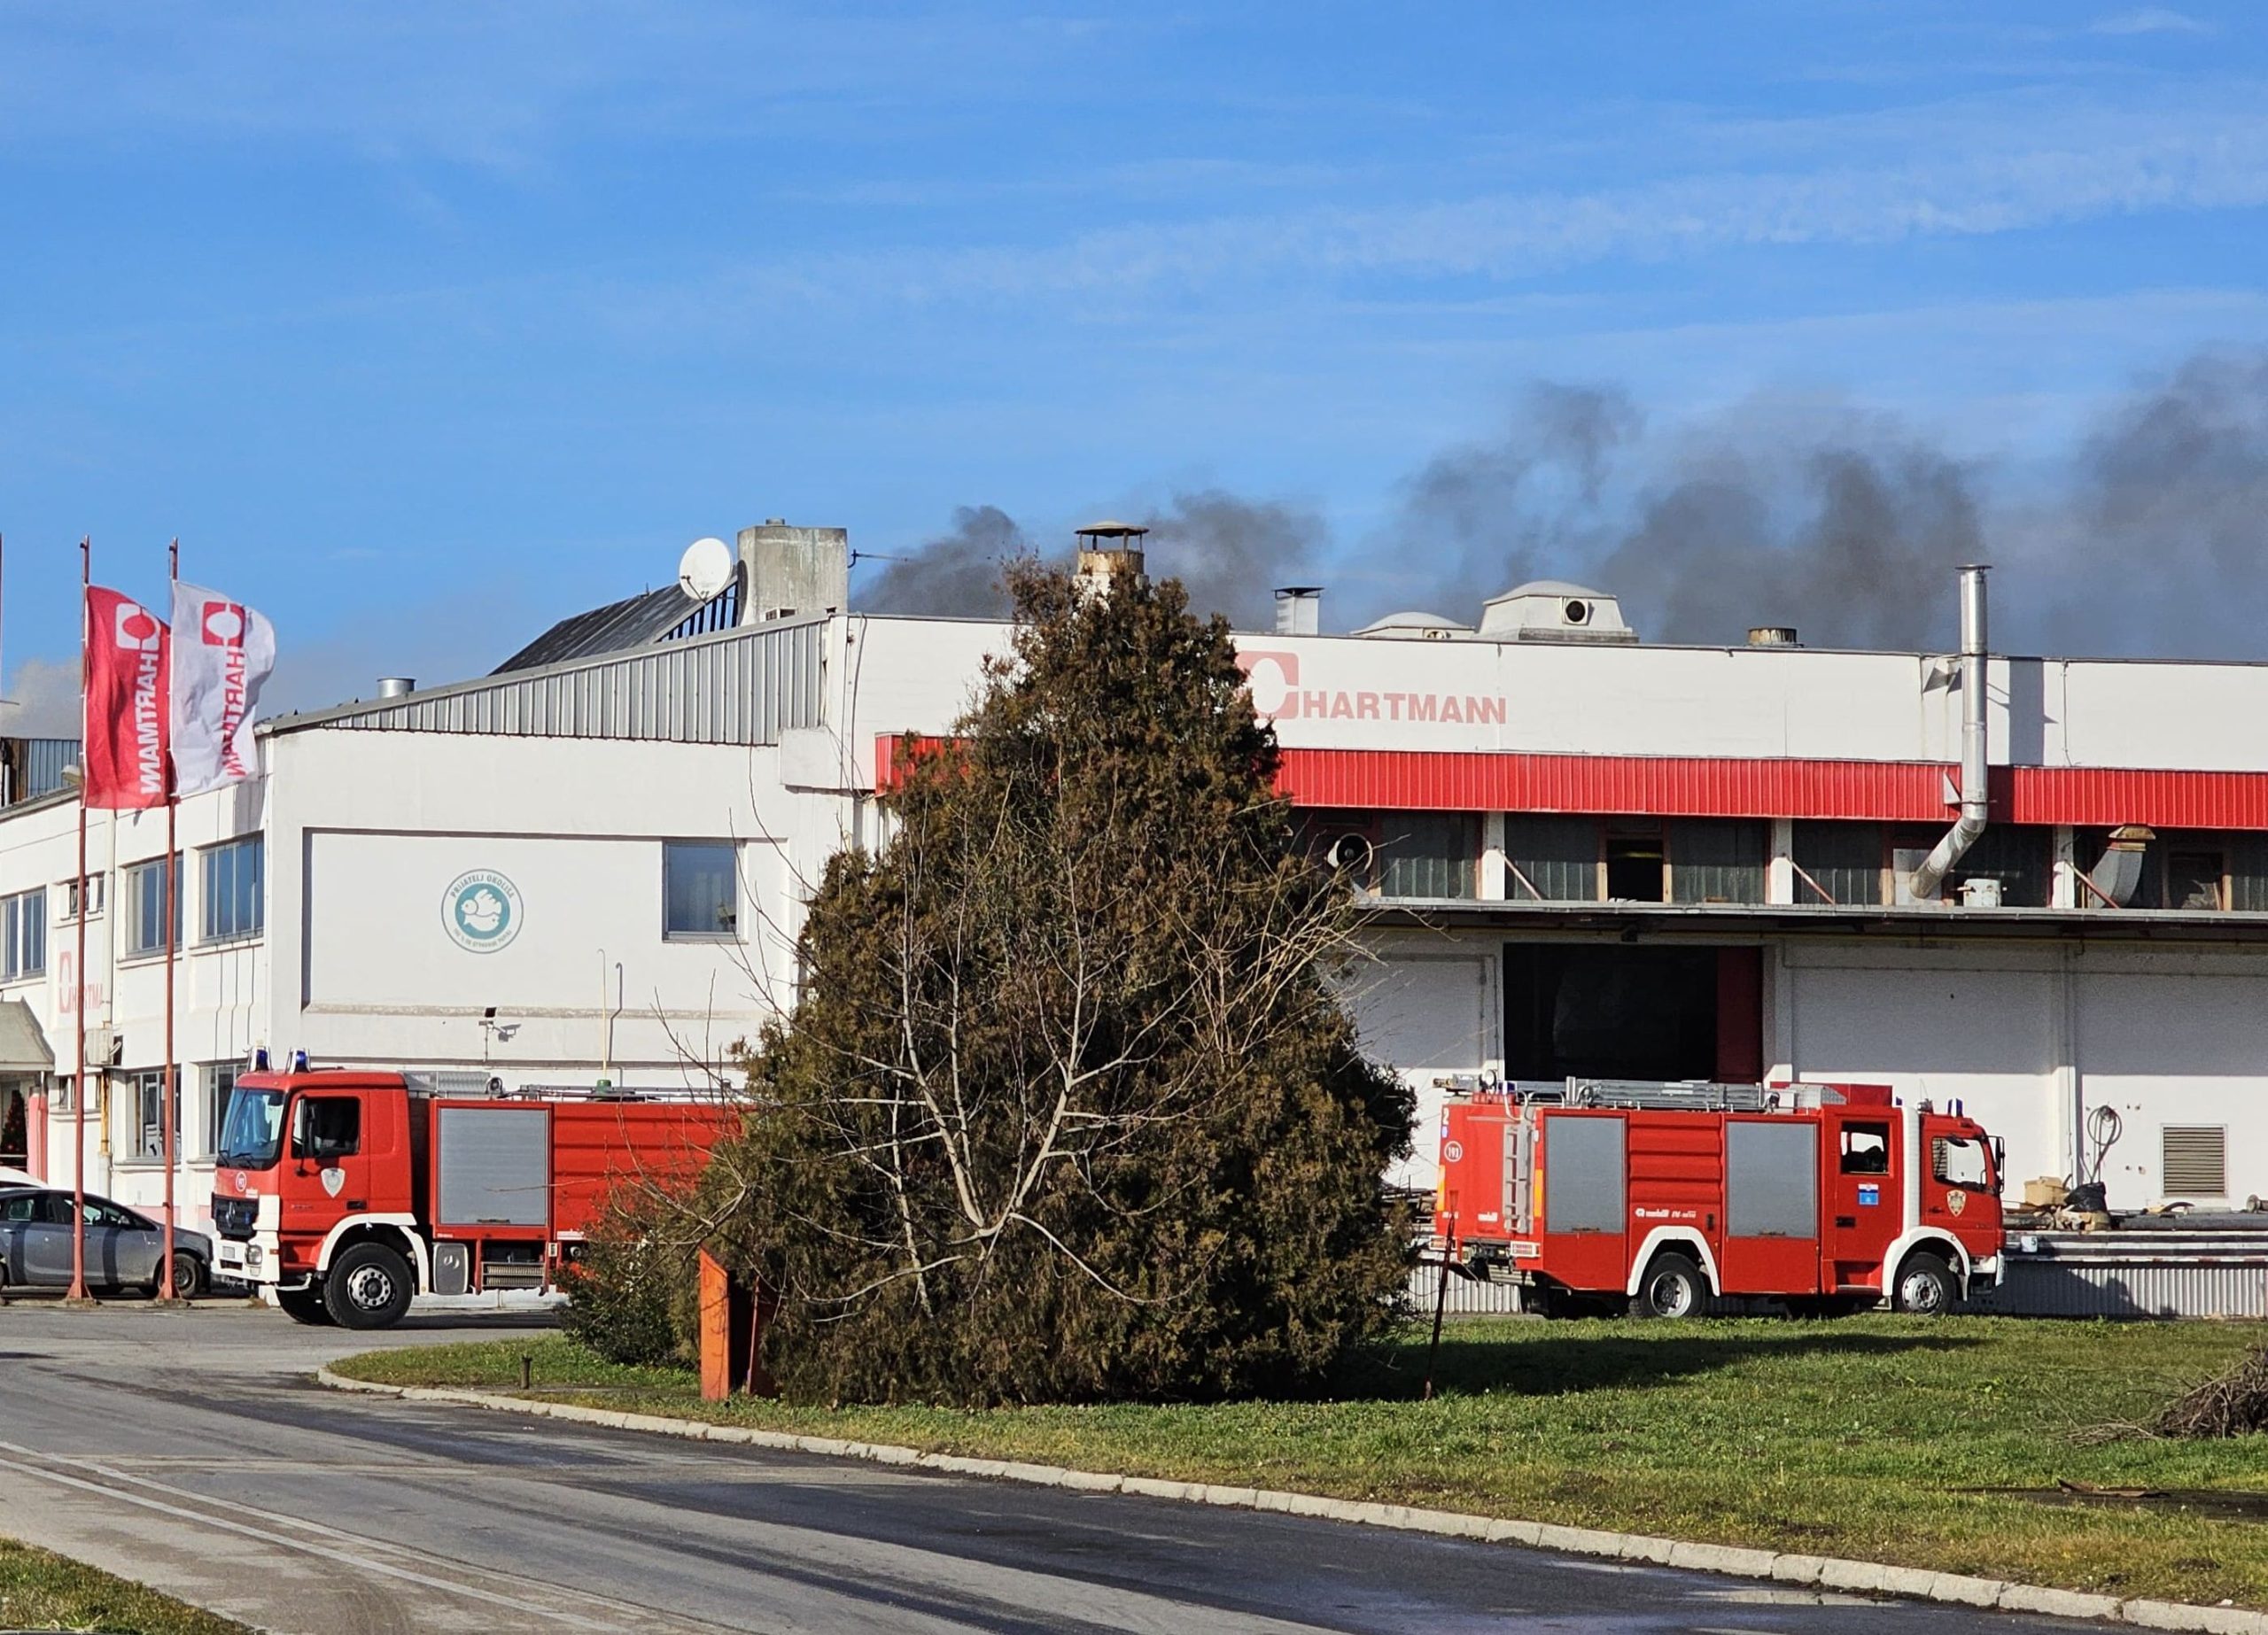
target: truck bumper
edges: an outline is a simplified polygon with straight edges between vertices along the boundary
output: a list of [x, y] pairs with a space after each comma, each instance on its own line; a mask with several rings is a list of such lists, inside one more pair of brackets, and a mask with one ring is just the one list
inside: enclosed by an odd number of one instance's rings
[[250, 1241], [219, 1239], [215, 1244], [214, 1268], [217, 1275], [255, 1285], [303, 1284], [307, 1280], [303, 1273], [289, 1279], [284, 1278], [279, 1247], [273, 1234], [258, 1233]]

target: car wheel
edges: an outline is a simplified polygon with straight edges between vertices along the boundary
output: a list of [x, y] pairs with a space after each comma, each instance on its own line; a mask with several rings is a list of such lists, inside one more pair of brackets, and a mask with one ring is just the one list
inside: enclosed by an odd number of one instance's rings
[[1708, 1288], [1698, 1266], [1685, 1255], [1664, 1252], [1654, 1259], [1642, 1281], [1633, 1306], [1634, 1314], [1648, 1318], [1681, 1319], [1700, 1315], [1708, 1299]]
[[205, 1293], [207, 1286], [207, 1272], [202, 1261], [193, 1254], [176, 1252], [174, 1258], [172, 1288], [174, 1298], [185, 1300], [196, 1298]]
[[1899, 1273], [1894, 1297], [1895, 1308], [1901, 1313], [1930, 1317], [1944, 1315], [1957, 1297], [1957, 1289], [1949, 1267], [1942, 1259], [1930, 1253], [1915, 1253], [1904, 1262]]
[[336, 1257], [322, 1285], [324, 1303], [332, 1319], [343, 1328], [368, 1330], [392, 1325], [407, 1313], [414, 1292], [412, 1270], [406, 1258], [384, 1244], [366, 1241], [351, 1245]]
[[310, 1326], [331, 1326], [332, 1319], [320, 1290], [278, 1290], [276, 1297], [278, 1307], [295, 1322]]

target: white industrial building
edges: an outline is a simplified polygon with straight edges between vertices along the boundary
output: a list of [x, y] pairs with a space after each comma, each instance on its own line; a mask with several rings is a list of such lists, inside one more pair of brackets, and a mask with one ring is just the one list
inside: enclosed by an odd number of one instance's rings
[[[1860, 1080], [1965, 1106], [2006, 1138], [2016, 1177], [2080, 1171], [2109, 1107], [2120, 1128], [2101, 1170], [2116, 1208], [2179, 1196], [2211, 1207], [2268, 1191], [2268, 666], [1994, 657], [1982, 662], [1985, 774], [1968, 792], [1982, 829], [1928, 902], [1912, 902], [1915, 870], [1962, 815], [1963, 670], [1959, 655], [1817, 651], [1775, 632], [1735, 649], [1644, 643], [1610, 596], [1542, 584], [1495, 598], [1470, 623], [1404, 614], [1353, 635], [1317, 635], [1311, 594], [1285, 593], [1280, 631], [1240, 638], [1255, 700], [1285, 745], [1285, 784], [1317, 836], [1375, 893], [1377, 965], [1357, 979], [1370, 1045], [1435, 1101], [1456, 1075]], [[563, 624], [492, 675], [268, 723], [263, 779], [183, 802], [176, 1002], [184, 1222], [204, 1221], [220, 1100], [255, 1050], [532, 1085], [670, 1087], [732, 1073], [732, 1048], [794, 996], [793, 946], [807, 886], [845, 839], [871, 840], [896, 736], [946, 732], [1007, 632], [998, 624], [849, 611], [843, 533], [772, 524], [745, 530], [713, 578], [646, 594]], [[71, 1181], [76, 1002], [91, 1028], [84, 1172], [90, 1189], [154, 1204], [165, 1008], [163, 813], [92, 815], [85, 972], [76, 969], [75, 799], [68, 784], [0, 809], [0, 1162]], [[1408, 1179], [1431, 1179], [1429, 1115]]]

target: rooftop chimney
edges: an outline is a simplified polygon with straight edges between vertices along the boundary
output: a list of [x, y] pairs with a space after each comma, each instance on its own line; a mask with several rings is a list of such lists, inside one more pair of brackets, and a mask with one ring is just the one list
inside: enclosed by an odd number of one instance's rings
[[1319, 633], [1319, 615], [1323, 586], [1295, 586], [1278, 587], [1274, 593], [1276, 602], [1276, 632], [1284, 635], [1315, 635]]
[[802, 615], [815, 616], [842, 610], [847, 604], [849, 555], [847, 531], [842, 528], [791, 526], [777, 518], [739, 531], [738, 553], [742, 570], [742, 624]]
[[1144, 573], [1145, 554], [1138, 542], [1149, 531], [1146, 527], [1106, 519], [1077, 529], [1078, 546], [1077, 580], [1084, 594], [1106, 595], [1114, 583], [1122, 577], [1139, 583]]

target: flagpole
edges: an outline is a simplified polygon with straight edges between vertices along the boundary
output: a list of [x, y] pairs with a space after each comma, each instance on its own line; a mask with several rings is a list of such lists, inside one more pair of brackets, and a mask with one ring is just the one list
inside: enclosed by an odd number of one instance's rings
[[77, 913], [73, 1007], [76, 1028], [76, 1065], [74, 1084], [74, 1203], [72, 1239], [72, 1281], [66, 1298], [82, 1302], [89, 1298], [85, 1282], [85, 1187], [87, 1077], [86, 982], [87, 921], [89, 907], [87, 874], [87, 802], [91, 739], [87, 722], [90, 588], [90, 536], [82, 538], [82, 728], [81, 780], [77, 834], [77, 877], [74, 883]]
[[[179, 939], [177, 819], [178, 801], [170, 764], [162, 767], [167, 810], [165, 934], [166, 941], [164, 1028], [164, 1066], [161, 1110], [161, 1140], [165, 1174], [163, 1200], [163, 1248], [159, 1302], [175, 1302], [176, 1110], [175, 1019], [176, 948]], [[178, 537], [169, 545], [169, 582], [178, 582]]]

